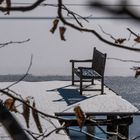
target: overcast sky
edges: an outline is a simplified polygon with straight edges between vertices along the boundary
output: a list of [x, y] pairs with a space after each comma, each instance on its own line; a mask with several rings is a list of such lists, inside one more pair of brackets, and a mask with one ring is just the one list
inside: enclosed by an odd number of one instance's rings
[[[28, 67], [31, 55], [33, 53], [33, 64], [30, 73], [36, 75], [71, 75], [71, 65], [69, 62], [70, 59], [87, 59], [92, 58], [93, 47], [98, 47], [96, 48], [103, 52], [106, 52], [108, 57], [113, 57], [123, 59], [131, 59], [140, 61], [140, 54], [136, 52], [132, 52], [107, 45], [98, 40], [95, 36], [87, 33], [82, 33], [74, 30], [67, 27], [67, 30], [65, 36], [67, 41], [61, 41], [59, 35], [59, 29], [56, 30], [55, 34], [51, 34], [49, 30], [51, 29], [53, 20], [49, 19], [26, 19], [26, 17], [55, 17], [56, 15], [57, 9], [53, 7], [41, 7], [41, 6], [31, 12], [27, 13], [16, 12], [10, 14], [10, 16], [0, 13], [0, 17], [7, 17], [5, 18], [14, 17], [25, 17], [25, 19], [0, 19], [0, 30], [1, 32], [0, 43], [11, 41], [20, 41], [25, 40], [29, 38], [32, 39], [28, 42], [23, 44], [13, 44], [0, 49], [0, 74], [23, 74]], [[89, 23], [82, 20], [80, 21], [89, 28], [93, 28], [100, 33], [107, 39], [111, 40], [109, 36], [103, 34], [99, 27], [99, 25], [108, 33], [112, 34], [114, 37], [118, 38], [122, 37], [129, 38], [129, 32], [125, 29], [128, 27], [132, 29], [135, 33], [139, 34], [140, 32], [139, 23], [135, 23], [133, 20], [123, 19], [108, 19], [95, 19], [89, 20]], [[105, 75], [118, 75], [123, 76], [130, 75], [134, 75], [134, 71], [130, 69], [133, 66], [139, 66], [140, 64], [130, 63], [126, 63], [117, 61], [107, 60], [106, 70]], [[113, 17], [114, 15], [109, 14], [101, 12], [97, 10], [89, 10], [87, 6], [69, 6], [69, 8], [72, 8], [75, 12], [87, 17], [89, 16], [98, 17]], [[78, 4], [87, 2], [84, 0], [75, 0], [71, 1], [69, 0], [65, 0], [65, 3], [76, 3]], [[116, 4], [119, 2], [115, 0], [110, 0], [107, 4]], [[132, 35], [131, 40], [128, 45], [132, 46], [134, 37]], [[134, 0], [131, 4], [137, 4], [139, 0]], [[45, 1], [51, 3], [55, 3], [56, 0]], [[60, 26], [63, 26], [62, 23], [59, 23]], [[140, 47], [139, 44], [134, 47]], [[137, 6], [137, 11], [140, 6]], [[29, 0], [25, 2], [32, 2]], [[70, 21], [73, 22], [73, 20]]]

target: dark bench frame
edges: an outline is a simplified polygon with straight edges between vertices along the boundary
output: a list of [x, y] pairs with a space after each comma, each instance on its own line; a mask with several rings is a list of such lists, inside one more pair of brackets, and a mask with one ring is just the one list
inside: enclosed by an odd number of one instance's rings
[[[100, 90], [102, 95], [104, 92], [104, 73], [105, 69], [106, 57], [107, 56], [105, 52], [104, 54], [99, 51], [95, 48], [94, 49], [93, 54], [93, 58], [89, 60], [70, 60], [70, 61], [72, 64], [72, 84], [73, 86], [75, 82], [80, 82], [80, 93], [82, 96], [82, 91], [86, 90], [91, 91], [91, 89], [83, 88], [83, 82], [88, 82], [90, 81], [93, 86], [94, 82], [94, 79], [100, 79], [101, 81], [101, 89], [93, 89], [96, 90]], [[78, 62], [82, 63], [80, 62], [90, 62], [92, 64], [91, 67], [81, 67], [75, 68], [75, 63], [80, 63]], [[81, 80], [75, 80], [75, 73], [80, 79]], [[87, 73], [87, 75], [83, 74], [86, 73]]]

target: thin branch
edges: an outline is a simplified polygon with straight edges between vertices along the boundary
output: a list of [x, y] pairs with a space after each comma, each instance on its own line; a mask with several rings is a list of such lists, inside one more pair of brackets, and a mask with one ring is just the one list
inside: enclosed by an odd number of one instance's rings
[[42, 140], [47, 137], [51, 135], [52, 133], [57, 132], [61, 130], [65, 130], [66, 128], [66, 126], [63, 126], [56, 128], [48, 133], [49, 134], [44, 135], [42, 139], [40, 140]]
[[28, 40], [18, 41], [11, 41], [4, 43], [0, 43], [0, 48], [2, 48], [10, 44], [20, 44], [30, 41], [30, 39], [26, 39]]
[[[64, 10], [68, 12], [68, 16], [69, 14], [73, 16], [76, 21], [78, 22], [80, 21], [77, 21], [79, 18], [85, 20], [86, 22], [90, 22], [86, 19], [89, 17], [84, 17], [70, 10], [65, 6], [69, 4], [63, 4], [61, 8]], [[58, 9], [58, 4], [45, 4], [47, 5], [43, 4], [46, 6], [57, 7]], [[76, 18], [76, 16], [77, 16], [77, 17]], [[81, 25], [80, 24], [80, 26], [81, 26]]]
[[129, 62], [136, 63], [140, 63], [140, 61], [132, 60], [128, 60], [116, 58], [107, 57], [109, 58], [106, 59], [111, 60], [115, 60], [123, 62]]
[[[38, 140], [40, 138], [42, 140], [49, 136], [53, 133], [55, 132], [59, 132], [60, 130], [64, 130], [68, 128], [66, 126], [62, 126], [57, 128], [56, 128], [52, 130], [46, 134], [45, 133], [45, 132], [41, 134], [39, 133], [35, 133], [30, 130], [23, 129], [25, 130], [23, 131], [25, 131], [30, 135], [31, 135], [34, 140]], [[36, 136], [35, 137], [35, 135], [36, 135]]]
[[101, 26], [99, 25], [98, 25], [102, 32], [107, 35], [111, 37], [109, 38], [111, 38], [115, 41], [117, 40], [110, 34], [105, 32]]
[[33, 135], [36, 133], [29, 131], [31, 130], [24, 129], [24, 131], [25, 131], [35, 140], [39, 140]]
[[40, 139], [39, 138], [44, 136], [46, 131], [42, 133], [37, 133], [33, 132], [30, 130], [24, 129], [24, 132], [25, 130], [28, 134], [29, 132], [29, 136], [30, 135], [36, 140]]
[[140, 37], [135, 33], [129, 28], [126, 29], [132, 34], [137, 37]]
[[140, 36], [133, 32], [131, 29], [127, 28], [127, 30], [130, 32], [129, 41], [132, 33], [136, 38], [134, 40], [135, 42], [132, 46], [133, 48], [136, 44], [140, 43]]
[[33, 55], [31, 55], [30, 63], [28, 68], [25, 74], [17, 81], [6, 87], [5, 89], [8, 89], [13, 86], [19, 83], [20, 82], [27, 76], [32, 65]]
[[68, 12], [67, 16], [68, 15], [72, 15], [78, 24], [82, 27], [83, 27], [82, 23], [76, 18], [75, 13], [71, 12], [73, 11], [68, 10], [68, 8], [67, 7], [63, 5], [64, 7]]
[[111, 37], [109, 38], [111, 38], [116, 42], [114, 43], [120, 44], [124, 43], [125, 40], [126, 42], [126, 38], [115, 38], [110, 34], [105, 32], [101, 26], [99, 25], [98, 25], [103, 33], [109, 36]]
[[56, 126], [50, 118], [47, 118], [41, 115], [40, 116], [40, 117], [47, 121], [51, 124], [53, 124], [51, 125], [55, 127], [53, 128], [58, 128]]
[[6, 88], [2, 90], [7, 90], [7, 92], [10, 92], [18, 97], [19, 96], [21, 100], [24, 100], [22, 96], [14, 91], [8, 88]]
[[139, 138], [140, 138], [140, 136], [138, 136], [136, 137], [131, 139], [131, 140], [135, 140]]
[[89, 21], [84, 17], [83, 17], [80, 15], [70, 10], [64, 5], [63, 4], [63, 9], [67, 11], [68, 12], [68, 16], [69, 14], [73, 16], [73, 17], [80, 26], [83, 27], [83, 26], [76, 16], [80, 17], [80, 19], [82, 19], [86, 21], [87, 22]]

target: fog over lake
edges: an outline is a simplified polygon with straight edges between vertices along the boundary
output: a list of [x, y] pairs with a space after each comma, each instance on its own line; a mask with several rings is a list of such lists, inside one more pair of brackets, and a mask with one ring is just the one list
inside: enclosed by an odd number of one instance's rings
[[[50, 17], [56, 17], [57, 8], [53, 7], [40, 7], [28, 13], [17, 12], [13, 12], [9, 15], [4, 15], [4, 13], [0, 13], [0, 17], [8, 18], [6, 19], [1, 19], [0, 26], [1, 34], [0, 43], [11, 41], [21, 41], [30, 38], [30, 41], [22, 44], [12, 44], [0, 49], [0, 75], [5, 74], [21, 74], [25, 73], [30, 61], [31, 54], [33, 54], [33, 63], [31, 68], [30, 73], [36, 75], [71, 75], [71, 63], [68, 61], [71, 59], [88, 59], [92, 58], [93, 51], [93, 47], [97, 47], [101, 51], [107, 53], [107, 56], [110, 57], [122, 59], [128, 59], [140, 61], [140, 53], [117, 48], [117, 47], [107, 45], [99, 40], [95, 35], [89, 33], [85, 33], [77, 31], [68, 27], [65, 34], [66, 41], [61, 41], [59, 34], [59, 29], [57, 29], [55, 33], [51, 34], [50, 30], [53, 24], [53, 19], [47, 19]], [[100, 10], [92, 10], [85, 6], [72, 6], [68, 5], [68, 7], [85, 17], [90, 17], [88, 16], [97, 17], [94, 19], [89, 19], [89, 22], [79, 19], [86, 27], [95, 29], [98, 32], [105, 38], [111, 41], [113, 40], [110, 37], [103, 33], [99, 26], [100, 25], [103, 29], [106, 32], [117, 38], [124, 38], [128, 39], [130, 34], [126, 28], [129, 28], [137, 34], [140, 33], [139, 23], [134, 21], [131, 19], [113, 19], [114, 15], [99, 11]], [[126, 63], [114, 60], [107, 60], [106, 67], [105, 75], [133, 76], [135, 72], [129, 69], [134, 66], [139, 66], [140, 64], [130, 63], [128, 62]], [[86, 0], [81, 1], [81, 0], [70, 1], [64, 0], [65, 3], [69, 3], [82, 4], [86, 3]], [[132, 34], [130, 41], [126, 41], [126, 45], [132, 46], [134, 43], [133, 39], [135, 38]], [[111, 1], [107, 4], [116, 4], [119, 2], [116, 0]], [[47, 3], [57, 3], [57, 0], [48, 0]], [[131, 4], [138, 4], [138, 0], [130, 1]], [[59, 26], [64, 26], [60, 21]], [[140, 45], [138, 44], [133, 47], [140, 47]], [[138, 6], [134, 8], [138, 11]], [[70, 21], [75, 23], [73, 19], [68, 21]], [[7, 19], [12, 17], [14, 19]], [[67, 13], [65, 11], [64, 15]]]

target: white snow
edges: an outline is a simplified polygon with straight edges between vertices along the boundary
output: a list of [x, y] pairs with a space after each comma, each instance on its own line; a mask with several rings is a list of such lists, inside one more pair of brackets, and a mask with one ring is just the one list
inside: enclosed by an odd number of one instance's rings
[[[73, 112], [73, 110], [74, 106], [79, 105], [80, 105], [83, 111], [86, 112], [136, 112], [139, 110], [131, 104], [120, 96], [116, 95], [112, 90], [109, 90], [106, 86], [105, 89], [105, 94], [103, 95], [100, 94], [100, 91], [87, 91], [83, 92], [83, 96], [82, 98], [78, 92], [79, 87], [77, 86], [71, 86], [71, 81], [55, 81], [35, 82], [23, 82], [23, 81], [19, 83], [10, 88], [18, 93], [22, 95], [22, 97], [33, 96], [35, 99], [37, 106], [38, 109], [48, 114], [54, 115], [55, 112]], [[69, 138], [62, 130], [61, 133], [56, 134], [56, 133], [51, 134], [47, 139], [48, 140], [55, 140], [57, 137], [57, 140], [63, 139], [68, 140]], [[46, 121], [46, 120], [41, 119], [43, 130], [47, 129], [47, 133], [48, 132], [54, 129], [54, 126]], [[22, 116], [23, 115], [15, 115], [23, 126], [24, 127], [26, 128], [25, 122]], [[37, 132], [37, 129], [33, 120], [32, 118], [30, 121], [30, 126], [31, 130]], [[11, 84], [11, 82], [1, 82], [0, 84], [0, 88], [5, 88], [6, 86]], [[55, 125], [59, 127], [60, 125], [58, 121], [53, 119], [50, 120], [55, 124]], [[96, 82], [96, 86], [93, 87], [97, 89], [100, 85], [100, 84], [97, 80]], [[0, 98], [4, 100], [6, 97], [3, 95], [1, 95]]]

